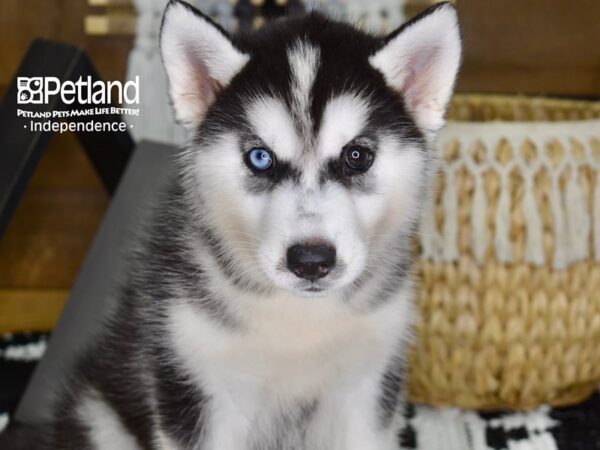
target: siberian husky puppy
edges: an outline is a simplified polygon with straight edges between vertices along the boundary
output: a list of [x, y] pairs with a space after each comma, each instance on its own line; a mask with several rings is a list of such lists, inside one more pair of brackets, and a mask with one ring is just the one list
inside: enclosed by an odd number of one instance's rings
[[404, 361], [414, 316], [411, 243], [436, 164], [430, 147], [441, 126], [460, 62], [461, 45], [456, 13], [451, 4], [439, 4], [387, 36], [378, 37], [315, 13], [270, 23], [259, 30], [231, 36], [201, 12], [180, 1], [171, 1], [164, 12], [160, 44], [176, 118], [190, 130], [191, 139], [181, 154], [169, 188], [142, 243], [120, 295], [119, 308], [111, 318], [99, 342], [85, 353], [59, 406], [50, 448], [60, 449], [137, 450], [387, 450], [398, 449]]

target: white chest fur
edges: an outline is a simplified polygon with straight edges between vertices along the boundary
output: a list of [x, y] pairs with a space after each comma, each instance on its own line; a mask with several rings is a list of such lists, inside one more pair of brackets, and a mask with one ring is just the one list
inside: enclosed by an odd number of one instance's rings
[[[213, 400], [212, 413], [228, 423], [223, 425], [213, 417], [212, 444], [207, 447], [223, 450], [230, 448], [243, 449], [250, 433], [258, 427], [267, 428], [264, 424], [283, 412], [288, 405], [309, 404], [314, 401], [328, 406], [331, 414], [348, 399], [360, 397], [362, 391], [375, 398], [379, 381], [392, 356], [397, 353], [411, 321], [410, 302], [402, 295], [372, 312], [357, 311], [332, 299], [264, 298], [246, 298], [240, 303], [247, 306], [239, 311], [242, 321], [239, 329], [227, 329], [198, 312], [193, 306], [186, 302], [177, 303], [171, 308], [170, 319], [171, 337], [178, 357], [189, 374]], [[366, 398], [360, 400], [365, 412], [376, 403], [377, 399]], [[338, 443], [329, 448], [349, 448]], [[229, 430], [219, 434], [219, 427]]]

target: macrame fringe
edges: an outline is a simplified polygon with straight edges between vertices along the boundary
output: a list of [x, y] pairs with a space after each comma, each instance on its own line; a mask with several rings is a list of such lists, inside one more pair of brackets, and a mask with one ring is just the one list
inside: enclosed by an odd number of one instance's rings
[[568, 233], [569, 238], [570, 236], [571, 261], [577, 261], [585, 259], [589, 257], [589, 246], [591, 227], [591, 215], [581, 181], [576, 170], [574, 171], [568, 181], [566, 188], [566, 200], [565, 205]]
[[474, 192], [471, 213], [472, 239], [472, 245], [474, 256], [478, 262], [482, 262], [485, 255], [486, 247], [486, 243], [488, 239], [487, 220], [486, 214], [479, 214], [478, 211], [486, 211], [487, 207], [487, 199], [485, 195], [483, 175], [479, 172], [475, 178], [474, 185], [475, 190]]
[[543, 241], [543, 233], [532, 232], [535, 230], [541, 230], [543, 226], [535, 197], [533, 179], [529, 177], [524, 179], [524, 190], [523, 205], [522, 209], [525, 220], [528, 225], [528, 229], [525, 246], [524, 258], [525, 262], [532, 263], [538, 265], [542, 265], [545, 260], [545, 255]]
[[[423, 224], [422, 246], [424, 259], [436, 262], [453, 262], [459, 259], [459, 210], [465, 199], [458, 196], [458, 172], [466, 170], [473, 181], [469, 221], [470, 231], [470, 250], [476, 261], [482, 264], [491, 246], [497, 261], [504, 263], [516, 262], [514, 248], [515, 234], [524, 232], [522, 252], [518, 252], [523, 261], [539, 265], [550, 263], [555, 270], [565, 269], [571, 264], [593, 257], [600, 262], [600, 159], [592, 154], [592, 139], [600, 139], [600, 120], [573, 122], [546, 122], [532, 124], [516, 123], [452, 123], [443, 131], [437, 144], [438, 154], [442, 154], [446, 145], [457, 142], [459, 146], [459, 158], [442, 165], [444, 185], [440, 203], [430, 207], [442, 209], [444, 221], [441, 227], [435, 226], [435, 213], [427, 212]], [[496, 174], [500, 186], [496, 201], [492, 229], [488, 221], [490, 201], [486, 177], [491, 170]], [[520, 196], [511, 192], [511, 177], [515, 172], [521, 175], [524, 189]], [[508, 142], [510, 161], [500, 161], [497, 153], [502, 142]], [[521, 150], [525, 144], [533, 145], [536, 155], [528, 161]], [[588, 189], [583, 178], [585, 171], [597, 174], [590, 178], [594, 184]], [[538, 187], [536, 179], [541, 173], [547, 177], [548, 186]], [[515, 214], [522, 216], [522, 227], [513, 228]], [[549, 219], [552, 242], [550, 248], [545, 236]], [[475, 161], [474, 149], [486, 153]], [[545, 222], [543, 218], [546, 205], [549, 210], [549, 217]], [[574, 149], [582, 149], [576, 157]], [[543, 191], [541, 195], [536, 194], [536, 189]]]
[[[511, 207], [510, 200], [510, 194], [508, 189], [501, 189], [496, 214], [495, 249], [499, 262], [508, 262], [512, 260], [512, 254], [511, 243], [509, 234], [510, 226], [510, 211]], [[501, 179], [501, 185], [508, 185], [509, 181], [507, 176], [503, 175]]]
[[[453, 260], [457, 258], [459, 253], [457, 244], [458, 230], [458, 225], [457, 220], [446, 220], [444, 223], [442, 245], [444, 259]], [[444, 211], [457, 211], [458, 207], [458, 198], [456, 182], [456, 175], [454, 171], [450, 171], [446, 175], [447, 184], [448, 188], [444, 190], [442, 200]]]

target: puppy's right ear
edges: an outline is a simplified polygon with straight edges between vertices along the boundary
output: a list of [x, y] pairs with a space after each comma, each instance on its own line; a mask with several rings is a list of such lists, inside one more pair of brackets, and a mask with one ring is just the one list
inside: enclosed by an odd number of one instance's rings
[[177, 120], [189, 129], [193, 129], [201, 123], [207, 110], [220, 90], [227, 85], [249, 60], [248, 56], [235, 47], [227, 33], [209, 18], [188, 4], [178, 0], [171, 0], [165, 9], [160, 36], [160, 48], [169, 83], [169, 90]]

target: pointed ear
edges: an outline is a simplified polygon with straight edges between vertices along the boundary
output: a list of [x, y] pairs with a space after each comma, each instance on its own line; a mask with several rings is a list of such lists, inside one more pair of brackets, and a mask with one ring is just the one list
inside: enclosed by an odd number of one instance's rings
[[249, 57], [234, 46], [227, 33], [202, 13], [183, 1], [171, 0], [165, 9], [160, 36], [160, 48], [169, 83], [169, 90], [177, 120], [190, 129], [197, 127], [203, 119], [206, 112], [220, 90], [227, 85], [248, 61]]
[[429, 134], [437, 131], [444, 125], [444, 116], [453, 88], [461, 58], [461, 40], [456, 11], [452, 4], [442, 3], [431, 8], [388, 36], [383, 47], [370, 57], [370, 64], [382, 73], [388, 85], [402, 94], [407, 107], [422, 130]]

